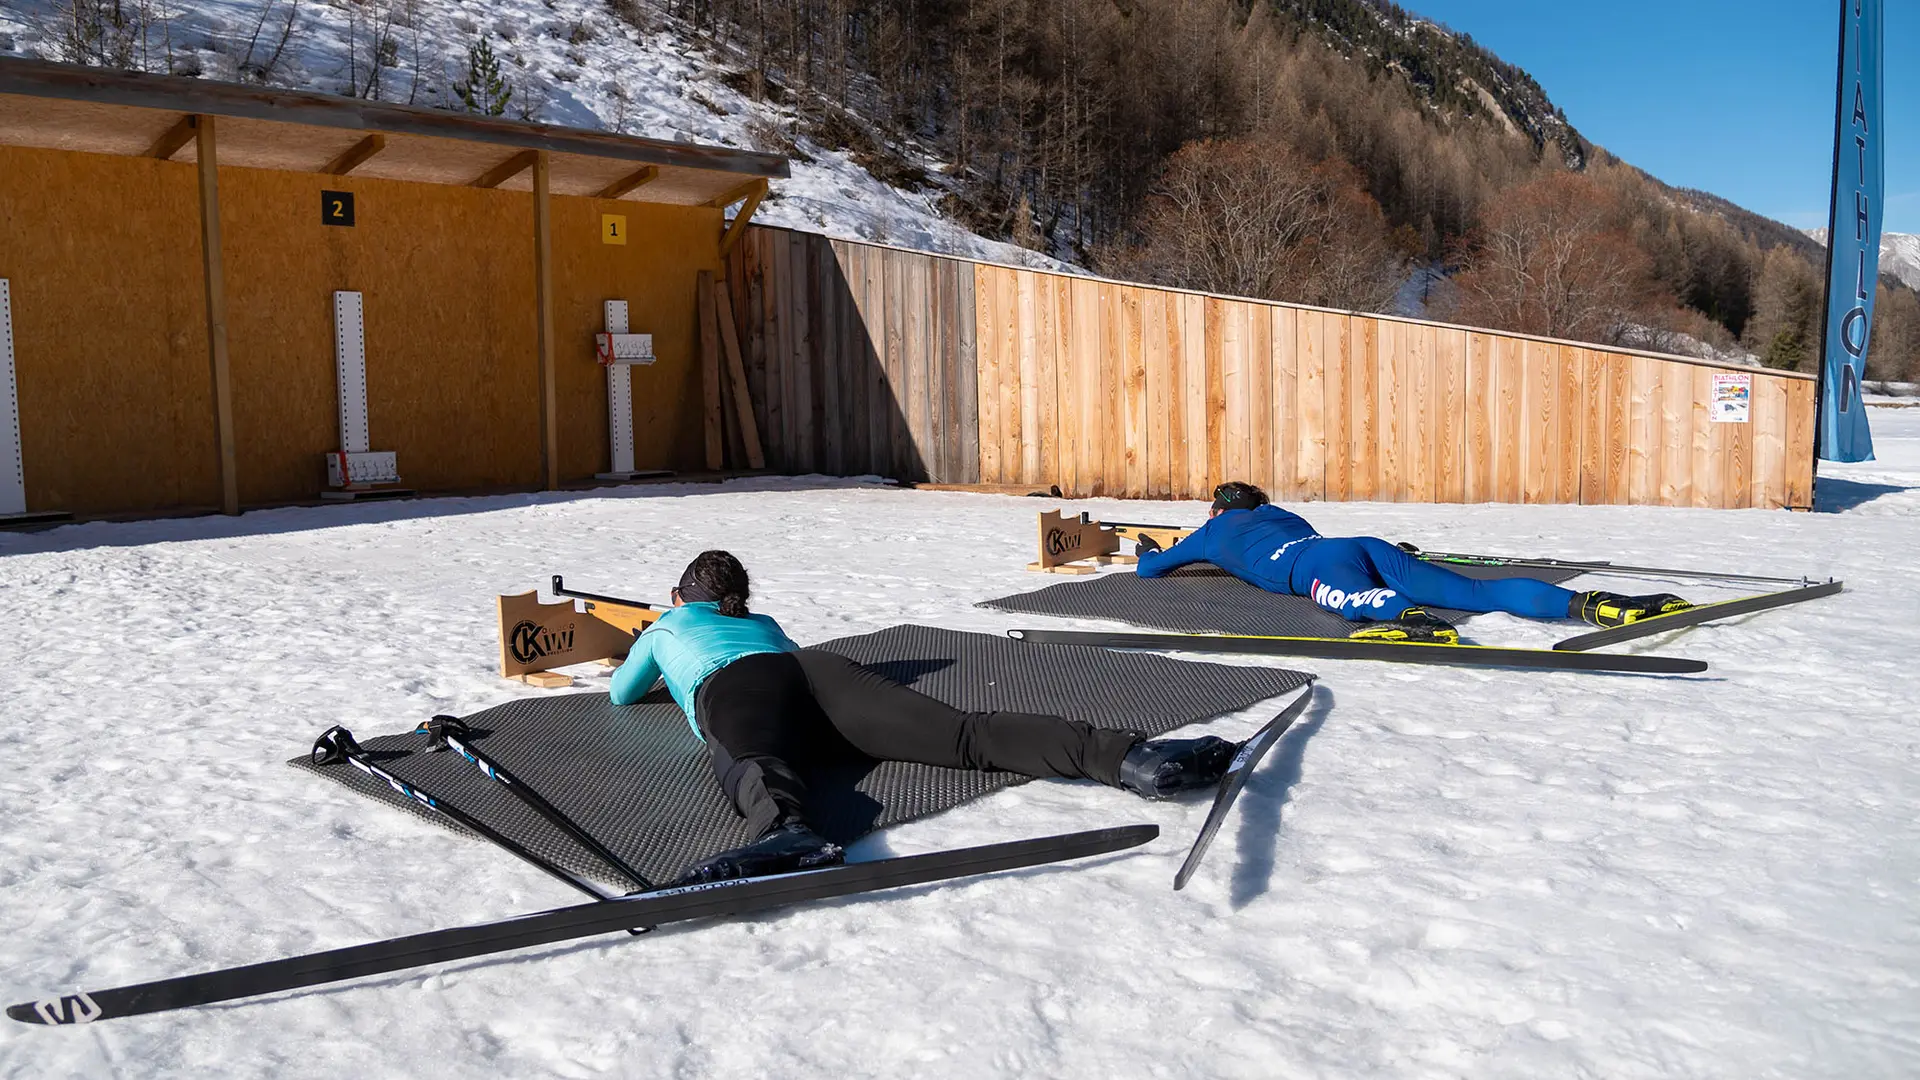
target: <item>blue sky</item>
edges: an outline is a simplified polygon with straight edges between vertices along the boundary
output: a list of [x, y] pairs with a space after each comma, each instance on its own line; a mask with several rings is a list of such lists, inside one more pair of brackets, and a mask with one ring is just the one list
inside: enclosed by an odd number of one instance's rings
[[[1796, 227], [1822, 227], [1827, 223], [1840, 0], [1609, 0], [1603, 3], [1540, 3], [1529, 0], [1400, 0], [1402, 7], [1470, 35], [1506, 60], [1530, 72], [1583, 136], [1672, 185], [1703, 189]], [[1920, 233], [1920, 2], [1886, 0], [1886, 231]]]

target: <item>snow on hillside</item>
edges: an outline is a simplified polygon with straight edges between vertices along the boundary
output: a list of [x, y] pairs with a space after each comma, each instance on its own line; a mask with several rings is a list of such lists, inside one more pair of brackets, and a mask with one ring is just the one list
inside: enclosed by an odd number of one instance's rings
[[[508, 114], [571, 127], [614, 130], [638, 136], [783, 152], [785, 138], [809, 161], [793, 160], [791, 179], [776, 182], [755, 220], [845, 238], [1052, 269], [1072, 269], [1035, 252], [981, 238], [941, 216], [938, 188], [909, 193], [882, 183], [838, 149], [819, 145], [797, 128], [789, 111], [752, 100], [721, 82], [722, 62], [676, 35], [673, 21], [647, 7], [650, 33], [632, 27], [599, 0], [414, 0], [415, 16], [384, 31], [393, 38], [392, 65], [380, 68], [378, 97], [434, 107], [458, 102], [450, 87], [466, 73], [468, 45], [484, 37], [502, 60], [516, 93]], [[292, 11], [293, 31], [269, 78], [271, 85], [336, 93], [365, 93], [374, 13], [391, 5], [249, 0], [181, 0], [168, 4], [126, 4], [128, 13], [177, 11], [173, 19], [130, 30], [133, 67], [236, 81], [267, 63]], [[0, 54], [61, 60], [61, 15], [74, 0], [0, 0]], [[937, 179], [940, 162], [924, 159], [915, 162]]]
[[[1920, 234], [1882, 233], [1879, 270], [1882, 274], [1892, 276], [1913, 288], [1920, 289]], [[1804, 231], [1823, 246], [1826, 242], [1827, 230], [1823, 227]]]
[[[1207, 807], [1200, 797], [1152, 804], [1089, 783], [1036, 782], [870, 838], [851, 853], [863, 859], [1134, 822], [1158, 822], [1165, 835], [1140, 851], [1064, 866], [510, 953], [197, 1010], [54, 1031], [0, 1020], [0, 1077], [748, 1077], [1116, 1077], [1862, 1078], [1920, 1073], [1920, 749], [1911, 706], [1920, 582], [1910, 570], [1920, 515], [1920, 410], [1875, 410], [1876, 462], [1821, 468], [1821, 513], [1598, 507], [1318, 504], [1305, 511], [1328, 532], [1376, 533], [1429, 547], [1846, 578], [1845, 594], [1627, 647], [1710, 661], [1703, 677], [1656, 678], [1293, 660], [1323, 677], [1313, 707], [1261, 767], [1194, 882], [1178, 894], [1168, 884]], [[543, 692], [498, 678], [492, 600], [560, 571], [584, 587], [659, 597], [694, 551], [724, 543], [754, 571], [754, 604], [808, 642], [914, 621], [994, 634], [1029, 619], [974, 608], [974, 601], [1048, 583], [1026, 572], [1039, 500], [806, 478], [322, 507], [0, 534], [0, 606], [15, 661], [0, 670], [0, 1001], [182, 974], [573, 903], [573, 893], [510, 857], [285, 766], [331, 723], [368, 735]], [[1129, 520], [1199, 522], [1205, 505], [1090, 501], [1066, 507]], [[1567, 628], [1492, 615], [1469, 626], [1482, 642], [1544, 644]], [[1707, 600], [1740, 592], [1696, 583], [1589, 578], [1591, 586], [1666, 587]], [[1272, 704], [1195, 729], [1244, 736], [1279, 706]]]

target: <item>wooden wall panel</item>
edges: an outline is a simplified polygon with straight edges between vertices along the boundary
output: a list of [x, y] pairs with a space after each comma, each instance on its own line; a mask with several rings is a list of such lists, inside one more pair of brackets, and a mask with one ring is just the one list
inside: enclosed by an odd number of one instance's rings
[[1177, 353], [1177, 319], [1170, 317], [1173, 295], [1157, 290], [1142, 290], [1140, 299], [1142, 349], [1146, 382], [1144, 454], [1147, 498], [1168, 499], [1173, 489], [1172, 463], [1178, 436], [1179, 405], [1174, 360]]
[[1815, 386], [1810, 381], [1783, 381], [1787, 395], [1785, 436], [1786, 458], [1783, 466], [1784, 504], [1791, 509], [1812, 509], [1814, 504], [1813, 448], [1816, 417]]
[[1437, 502], [1436, 486], [1438, 432], [1437, 357], [1437, 329], [1431, 325], [1405, 324], [1403, 333], [1405, 368], [1408, 391], [1401, 406], [1407, 434], [1403, 467], [1403, 500], [1423, 502]]
[[1270, 374], [1272, 386], [1270, 408], [1273, 418], [1273, 434], [1270, 471], [1274, 481], [1272, 494], [1282, 501], [1298, 501], [1302, 496], [1296, 486], [1299, 446], [1299, 360], [1302, 350], [1300, 335], [1304, 332], [1301, 321], [1313, 313], [1278, 307], [1271, 309], [1269, 318], [1271, 347]]
[[1467, 501], [1466, 435], [1470, 405], [1467, 388], [1467, 333], [1462, 330], [1439, 328], [1436, 332], [1436, 387], [1437, 399], [1435, 469], [1436, 476], [1435, 495], [1438, 501], [1456, 503]]
[[1465, 427], [1463, 435], [1464, 478], [1462, 500], [1474, 503], [1496, 501], [1498, 497], [1496, 449], [1500, 430], [1501, 399], [1494, 353], [1494, 337], [1484, 333], [1466, 334], [1465, 377], [1464, 391]]
[[1348, 472], [1351, 498], [1362, 501], [1379, 499], [1382, 447], [1381, 401], [1378, 358], [1380, 328], [1385, 324], [1379, 320], [1354, 316], [1354, 323], [1349, 397], [1351, 421], [1349, 432], [1349, 461]]
[[[1709, 368], [1593, 347], [967, 263], [838, 242], [821, 278], [846, 279], [845, 295], [820, 308], [825, 279], [782, 294], [772, 230], [753, 230], [731, 275], [745, 293], [773, 296], [763, 309], [748, 304], [743, 340], [768, 342], [763, 411], [793, 414], [795, 457], [810, 451], [829, 468], [875, 459], [872, 427], [895, 425], [891, 471], [961, 482], [1059, 484], [1070, 494], [1205, 498], [1220, 479], [1248, 478], [1283, 498], [1779, 505], [1805, 492], [1811, 427], [1811, 384], [1756, 371], [1754, 423], [1720, 432], [1706, 423]], [[872, 383], [834, 372], [870, 349], [876, 361]], [[880, 418], [873, 393], [860, 405], [859, 387], [884, 387], [894, 408]], [[833, 430], [827, 416], [865, 412], [868, 424]], [[782, 356], [792, 368], [789, 393], [774, 369]]]
[[1323, 422], [1325, 426], [1324, 451], [1324, 497], [1330, 501], [1345, 501], [1351, 498], [1351, 404], [1352, 372], [1354, 361], [1353, 318], [1342, 314], [1329, 316], [1324, 332], [1329, 335], [1323, 385]]
[[1339, 316], [1326, 312], [1300, 312], [1294, 395], [1295, 406], [1294, 471], [1291, 486], [1300, 500], [1313, 501], [1326, 499], [1327, 430], [1325, 406], [1326, 368], [1329, 362], [1329, 349], [1339, 341], [1339, 332], [1335, 323]]
[[1380, 466], [1375, 497], [1383, 501], [1406, 501], [1409, 487], [1408, 472], [1413, 438], [1407, 415], [1410, 407], [1408, 324], [1383, 321], [1379, 327], [1377, 346], [1379, 436], [1376, 452]]

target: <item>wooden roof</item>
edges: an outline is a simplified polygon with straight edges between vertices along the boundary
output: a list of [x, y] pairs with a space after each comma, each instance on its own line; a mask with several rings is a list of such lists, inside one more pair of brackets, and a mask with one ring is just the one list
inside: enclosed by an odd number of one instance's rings
[[[620, 197], [637, 201], [705, 206], [740, 194], [757, 179], [787, 177], [789, 164], [782, 156], [322, 94], [18, 59], [0, 59], [0, 144], [193, 161], [196, 153], [192, 139], [168, 139], [186, 117], [201, 114], [219, 117], [220, 165], [309, 172], [333, 172], [358, 149], [379, 148], [349, 169], [354, 176], [470, 186], [528, 150], [550, 151], [550, 188], [555, 195], [596, 196], [654, 172]], [[522, 170], [497, 185], [503, 189], [531, 190], [531, 170]]]

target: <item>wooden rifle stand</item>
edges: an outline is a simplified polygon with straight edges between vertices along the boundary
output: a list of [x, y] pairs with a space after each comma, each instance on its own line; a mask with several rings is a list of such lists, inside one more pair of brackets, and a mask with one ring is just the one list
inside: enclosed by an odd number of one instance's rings
[[566, 590], [559, 575], [553, 577], [553, 591], [563, 602], [541, 603], [537, 591], [497, 597], [500, 637], [501, 675], [545, 689], [572, 686], [572, 677], [549, 669], [599, 660], [612, 666], [625, 656], [637, 634], [664, 614], [663, 610], [647, 603]]
[[1100, 522], [1083, 513], [1071, 520], [1057, 511], [1044, 511], [1039, 514], [1039, 558], [1026, 566], [1029, 571], [1078, 575], [1097, 573], [1098, 565], [1136, 563], [1136, 556], [1119, 553], [1122, 541], [1150, 537], [1165, 549], [1194, 530], [1177, 527]]

